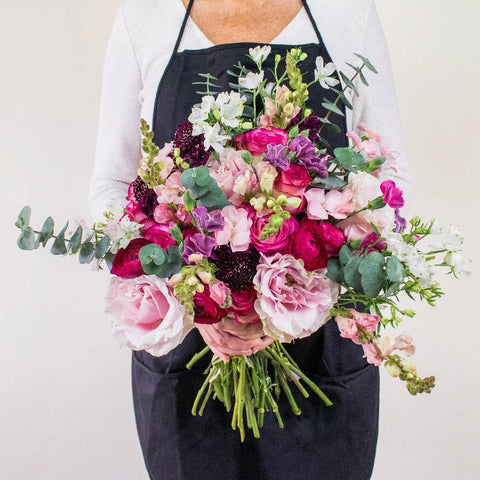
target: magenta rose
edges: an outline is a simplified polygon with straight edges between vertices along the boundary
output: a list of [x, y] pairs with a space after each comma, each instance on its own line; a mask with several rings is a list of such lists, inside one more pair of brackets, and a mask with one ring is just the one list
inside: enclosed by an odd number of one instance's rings
[[260, 320], [255, 311], [254, 306], [255, 301], [257, 298], [257, 293], [252, 283], [252, 285], [231, 292], [232, 304], [228, 312], [233, 312], [238, 323], [253, 323]]
[[152, 243], [152, 242], [144, 238], [136, 238], [131, 241], [126, 248], [120, 248], [114, 258], [112, 265], [111, 273], [119, 277], [131, 279], [138, 277], [144, 274], [139, 257], [139, 252], [142, 247]]
[[170, 233], [168, 225], [161, 225], [150, 219], [145, 224], [143, 228], [143, 237], [151, 242], [148, 243], [154, 243], [166, 250], [170, 246], [176, 245], [175, 241], [172, 237]]
[[311, 180], [307, 169], [301, 165], [295, 164], [291, 164], [287, 170], [281, 170], [275, 181], [274, 186], [275, 189], [289, 196], [302, 197]]
[[204, 292], [200, 293], [198, 292], [193, 296], [194, 304], [194, 322], [201, 324], [212, 324], [220, 322], [227, 315], [227, 311], [219, 306], [211, 297], [208, 285], [206, 285]]
[[251, 215], [253, 222], [250, 232], [251, 241], [259, 252], [272, 253], [283, 252], [288, 246], [291, 236], [298, 230], [299, 226], [297, 221], [293, 216], [285, 220], [282, 226], [278, 232], [272, 236], [263, 240], [260, 240], [260, 236], [264, 226], [268, 223], [270, 215], [265, 215], [261, 217], [257, 217], [254, 211]]
[[126, 212], [128, 212], [130, 219], [138, 223], [143, 223], [147, 220], [147, 216], [142, 210], [140, 204], [136, 201], [134, 193], [133, 182], [129, 185], [128, 193], [126, 199], [129, 203], [125, 207]]
[[287, 252], [297, 259], [303, 259], [305, 270], [312, 271], [327, 267], [327, 254], [323, 238], [323, 232], [319, 225], [316, 221], [305, 218], [302, 223], [299, 229], [290, 239]]
[[254, 156], [263, 154], [267, 152], [267, 147], [269, 144], [274, 145], [287, 145], [288, 141], [288, 135], [284, 130], [277, 128], [259, 128], [249, 131], [236, 137], [237, 148], [241, 150], [247, 150]]
[[346, 239], [345, 235], [341, 229], [335, 226], [328, 222], [322, 222], [319, 227], [328, 258], [333, 256], [337, 256]]

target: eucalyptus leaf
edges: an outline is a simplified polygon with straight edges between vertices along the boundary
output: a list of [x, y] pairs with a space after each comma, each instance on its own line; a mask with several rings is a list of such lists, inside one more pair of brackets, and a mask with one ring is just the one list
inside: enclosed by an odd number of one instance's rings
[[339, 259], [335, 257], [331, 257], [328, 261], [327, 270], [327, 277], [333, 281], [339, 284], [344, 283], [344, 278], [342, 268]]
[[43, 247], [45, 247], [48, 241], [52, 236], [54, 232], [54, 220], [49, 216], [45, 221], [42, 227], [41, 232], [38, 239], [40, 243], [42, 243]]
[[160, 268], [166, 262], [167, 258], [167, 254], [165, 250], [159, 246], [155, 244], [150, 244], [141, 248], [139, 252], [139, 257], [142, 267], [143, 271], [147, 274], [153, 275], [157, 275]]
[[344, 116], [344, 112], [342, 110], [341, 111], [337, 105], [331, 102], [326, 99], [325, 98], [321, 105], [328, 110], [341, 116]]
[[353, 106], [349, 100], [346, 97], [343, 93], [340, 93], [339, 96], [340, 101], [345, 105], [348, 109], [353, 110]]
[[361, 69], [357, 66], [355, 66], [347, 62], [346, 63], [346, 64], [356, 71], [360, 78], [362, 82], [365, 86], [369, 86], [369, 84], [364, 75]]
[[339, 259], [342, 265], [345, 266], [348, 262], [352, 256], [352, 254], [348, 246], [344, 245], [343, 245], [340, 250], [339, 253]]
[[318, 177], [317, 176], [318, 184], [313, 185], [312, 188], [318, 188], [337, 189], [342, 187], [346, 185], [347, 183], [341, 178], [334, 175], [330, 175], [329, 177], [325, 179]]
[[368, 275], [362, 275], [361, 280], [361, 285], [364, 291], [365, 295], [371, 298], [376, 298], [386, 283], [386, 274], [382, 271], [374, 273], [370, 271]]
[[347, 86], [354, 92], [355, 96], [359, 97], [359, 92], [357, 88], [351, 80], [351, 79], [346, 76], [343, 72], [340, 72], [342, 79]]
[[18, 228], [24, 228], [29, 226], [30, 219], [31, 215], [31, 207], [27, 206], [25, 206], [21, 211], [18, 216], [18, 218], [15, 224]]
[[362, 292], [361, 275], [359, 272], [359, 267], [362, 261], [360, 257], [356, 256], [352, 256], [344, 267], [343, 271], [344, 279], [345, 277], [345, 282], [357, 292]]
[[95, 245], [95, 257], [98, 259], [102, 258], [107, 252], [109, 250], [111, 241], [109, 236], [108, 235], [104, 235], [102, 239]]
[[87, 264], [91, 262], [93, 260], [94, 256], [94, 244], [91, 242], [85, 242], [81, 245], [79, 255], [79, 262], [82, 264]]
[[17, 240], [17, 244], [20, 249], [28, 251], [36, 249], [36, 244], [35, 233], [31, 227], [24, 227], [21, 232]]
[[355, 53], [354, 55], [361, 59], [364, 63], [366, 67], [374, 73], [378, 73], [378, 71], [376, 69], [367, 58], [359, 54]]
[[113, 261], [116, 255], [109, 251], [105, 254], [104, 259], [106, 263], [109, 270], [113, 269], [112, 268]]
[[63, 232], [56, 237], [54, 242], [51, 248], [51, 253], [54, 255], [64, 255], [67, 253], [66, 240], [65, 242], [64, 232]]
[[398, 293], [398, 290], [401, 285], [401, 283], [399, 282], [395, 282], [391, 284], [386, 291], [385, 294], [386, 297], [389, 297]]
[[183, 240], [183, 234], [179, 226], [177, 225], [175, 225], [169, 229], [171, 235], [174, 240], [177, 244], [181, 243]]
[[83, 228], [79, 225], [74, 233], [70, 239], [69, 244], [68, 246], [71, 253], [73, 254], [77, 253], [80, 247], [83, 233]]
[[366, 275], [373, 271], [373, 272], [377, 272], [382, 271], [385, 264], [385, 259], [383, 255], [379, 252], [373, 251], [368, 254], [363, 258], [360, 266], [359, 267], [359, 271], [362, 275]]
[[392, 282], [400, 282], [404, 279], [405, 275], [405, 271], [402, 264], [398, 258], [394, 256], [388, 258], [386, 265], [386, 271], [388, 279]]

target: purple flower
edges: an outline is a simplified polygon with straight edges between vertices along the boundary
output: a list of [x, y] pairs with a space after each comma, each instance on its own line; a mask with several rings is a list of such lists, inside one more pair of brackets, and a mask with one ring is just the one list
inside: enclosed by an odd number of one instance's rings
[[305, 161], [312, 160], [316, 155], [316, 150], [314, 146], [310, 140], [306, 137], [302, 135], [299, 135], [290, 142], [289, 147], [290, 151], [295, 152], [296, 157], [298, 161]]
[[192, 210], [192, 215], [197, 221], [199, 227], [208, 231], [209, 232], [222, 231], [224, 227], [224, 219], [220, 210], [215, 210], [209, 213], [206, 207], [200, 206]]
[[264, 160], [270, 163], [270, 164], [283, 170], [287, 170], [290, 165], [290, 160], [287, 154], [287, 147], [283, 145], [279, 145], [267, 144], [267, 153]]
[[328, 170], [327, 161], [333, 159], [332, 155], [326, 154], [320, 154], [312, 159], [298, 160], [298, 164], [304, 166], [308, 170], [316, 173], [322, 178], [328, 178]]
[[395, 210], [395, 223], [396, 227], [395, 229], [396, 233], [403, 232], [407, 226], [407, 220], [400, 215], [400, 211], [398, 207]]
[[138, 176], [132, 184], [132, 187], [135, 200], [138, 203], [141, 210], [145, 215], [149, 216], [153, 215], [154, 210], [158, 206], [157, 195], [154, 190], [150, 189], [144, 181]]
[[184, 248], [182, 256], [184, 259], [188, 260], [188, 257], [193, 254], [200, 254], [206, 257], [210, 257], [214, 248], [216, 247], [216, 242], [214, 238], [199, 233], [192, 236], [186, 238], [184, 242]]

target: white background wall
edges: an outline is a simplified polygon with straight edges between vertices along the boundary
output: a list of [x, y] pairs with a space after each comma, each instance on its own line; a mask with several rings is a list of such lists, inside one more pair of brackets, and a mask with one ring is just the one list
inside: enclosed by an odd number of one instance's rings
[[[33, 223], [38, 227], [49, 214], [61, 222], [89, 215], [86, 197], [93, 160], [102, 60], [111, 21], [122, 0], [0, 0], [0, 191], [2, 198], [0, 345], [0, 478], [64, 480], [104, 479], [127, 480], [147, 478], [136, 436], [130, 394], [130, 353], [119, 349], [109, 334], [109, 324], [103, 312], [107, 275], [91, 272], [88, 266], [79, 266], [76, 259], [54, 258], [47, 252], [20, 252], [15, 246], [17, 231], [13, 226], [17, 213], [25, 203], [33, 206]], [[426, 479], [447, 480], [472, 480], [480, 478], [478, 455], [479, 408], [478, 341], [480, 334], [477, 302], [479, 254], [475, 246], [479, 233], [479, 97], [480, 73], [478, 52], [480, 7], [477, 0], [401, 0], [376, 0], [390, 48], [404, 128], [417, 183], [417, 195], [412, 211], [428, 218], [435, 216], [460, 227], [467, 238], [466, 249], [477, 271], [467, 282], [444, 281], [446, 296], [435, 310], [419, 304], [417, 317], [407, 325], [418, 346], [416, 361], [422, 374], [437, 374], [437, 388], [430, 396], [410, 397], [401, 383], [383, 375], [381, 429], [374, 480]]]

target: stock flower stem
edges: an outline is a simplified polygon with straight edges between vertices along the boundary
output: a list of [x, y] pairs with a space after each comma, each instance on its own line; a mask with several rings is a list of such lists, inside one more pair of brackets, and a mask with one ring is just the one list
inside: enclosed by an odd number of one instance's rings
[[187, 363], [186, 368], [189, 370], [193, 367], [195, 363], [208, 353], [210, 350], [211, 349], [207, 346], [201, 351], [195, 354], [189, 362]]
[[196, 416], [197, 412], [198, 405], [201, 399], [206, 388], [210, 383], [210, 379], [211, 379], [215, 372], [215, 367], [211, 366], [207, 377], [198, 392], [191, 410], [192, 414], [192, 415]]
[[285, 394], [286, 395], [293, 412], [296, 416], [301, 414], [301, 410], [298, 406], [294, 398], [291, 390], [286, 380], [282, 370], [283, 370], [281, 366], [277, 365], [275, 368], [277, 369], [277, 377]]

